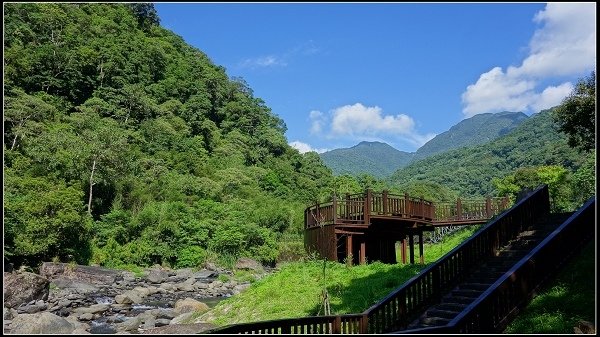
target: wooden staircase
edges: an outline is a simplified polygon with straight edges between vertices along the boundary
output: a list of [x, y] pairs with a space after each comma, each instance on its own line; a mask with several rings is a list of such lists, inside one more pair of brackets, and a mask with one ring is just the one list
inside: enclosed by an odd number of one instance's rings
[[503, 275], [509, 270], [570, 216], [573, 213], [563, 213], [559, 214], [551, 214], [548, 219], [539, 221], [520, 233], [517, 238], [499, 250], [496, 255], [482, 262], [480, 266], [473, 268], [461, 283], [457, 285], [443, 296], [440, 303], [430, 307], [420, 316], [408, 325], [406, 329], [409, 330], [445, 326], [489, 288]]
[[541, 186], [508, 210], [499, 215], [468, 239], [362, 313], [324, 316], [314, 316], [237, 324], [214, 329], [205, 333], [330, 334], [466, 334], [499, 333], [515, 318], [521, 308], [527, 305], [541, 286], [553, 278], [564, 264], [577, 254], [584, 245], [594, 238], [596, 228], [595, 213], [595, 195], [574, 213], [550, 214], [548, 186]]

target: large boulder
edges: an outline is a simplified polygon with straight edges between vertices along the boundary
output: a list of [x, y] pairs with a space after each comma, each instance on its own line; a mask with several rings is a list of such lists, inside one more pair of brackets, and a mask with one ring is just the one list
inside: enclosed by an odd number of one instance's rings
[[146, 334], [162, 334], [166, 335], [181, 334], [195, 334], [203, 332], [217, 327], [213, 324], [207, 323], [194, 323], [192, 324], [182, 324], [168, 325], [146, 330], [141, 333]]
[[241, 258], [236, 261], [235, 268], [241, 270], [252, 270], [261, 272], [265, 270], [264, 269], [262, 265], [258, 262], [252, 259], [248, 258]]
[[167, 271], [158, 269], [151, 269], [146, 277], [147, 280], [152, 283], [162, 283], [166, 281], [168, 279], [169, 275]]
[[24, 272], [22, 273], [4, 273], [4, 284], [3, 288], [4, 300], [4, 307], [13, 308], [33, 300], [48, 300], [50, 281], [46, 278], [36, 274], [28, 272]]
[[88, 283], [98, 285], [110, 285], [118, 280], [122, 280], [123, 278], [122, 272], [116, 270], [108, 269], [96, 266], [89, 266], [75, 265], [64, 263], [44, 262], [40, 268], [40, 275], [52, 280], [60, 277], [70, 279], [75, 281]]
[[41, 312], [43, 313], [29, 314], [21, 314], [13, 319], [10, 326], [11, 334], [70, 334], [76, 329], [73, 325], [65, 319], [49, 312]]
[[192, 312], [204, 312], [209, 310], [208, 305], [204, 303], [188, 297], [188, 298], [177, 300], [175, 303], [173, 311], [178, 315], [185, 313]]

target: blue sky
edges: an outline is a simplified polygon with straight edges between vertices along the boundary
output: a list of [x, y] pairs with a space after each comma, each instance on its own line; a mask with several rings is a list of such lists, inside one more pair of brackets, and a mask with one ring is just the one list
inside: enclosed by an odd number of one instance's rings
[[556, 105], [571, 92], [574, 84], [596, 67], [596, 3], [590, 3], [230, 3], [155, 3], [162, 25], [180, 36], [188, 43], [206, 53], [214, 63], [225, 67], [230, 77], [242, 77], [259, 97], [287, 124], [287, 141], [302, 152], [313, 150], [317, 152], [356, 145], [360, 141], [383, 141], [402, 151], [412, 152], [427, 141], [465, 118], [481, 113], [505, 111], [521, 111], [531, 114]]

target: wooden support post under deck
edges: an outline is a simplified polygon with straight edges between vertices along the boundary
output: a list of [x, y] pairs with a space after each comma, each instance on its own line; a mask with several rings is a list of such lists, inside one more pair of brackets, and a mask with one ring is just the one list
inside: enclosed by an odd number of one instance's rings
[[365, 253], [366, 246], [365, 242], [361, 242], [360, 244], [359, 257], [359, 262], [361, 265], [366, 263], [366, 251]]
[[420, 231], [419, 234], [419, 249], [420, 263], [423, 264], [424, 264], [424, 254], [423, 237], [423, 231]]
[[352, 254], [353, 249], [352, 244], [352, 235], [347, 235], [346, 240], [346, 254], [349, 265], [350, 264], [351, 266], [353, 261]]
[[413, 264], [414, 264], [414, 238], [412, 233], [410, 234], [409, 235], [409, 251], [410, 263]]
[[401, 241], [401, 259], [403, 264], [406, 264], [406, 237], [404, 237]]

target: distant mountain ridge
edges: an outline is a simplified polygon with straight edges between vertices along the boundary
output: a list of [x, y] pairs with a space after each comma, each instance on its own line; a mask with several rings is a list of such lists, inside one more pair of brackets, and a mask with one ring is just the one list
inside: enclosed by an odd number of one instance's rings
[[511, 132], [494, 140], [481, 145], [465, 147], [448, 151], [431, 156], [419, 162], [414, 162], [394, 173], [390, 178], [391, 182], [400, 185], [415, 182], [431, 182], [441, 184], [462, 195], [477, 197], [491, 195], [494, 190], [492, 179], [503, 177], [520, 167], [530, 167], [542, 165], [559, 165], [574, 170], [582, 164], [588, 154], [582, 153], [568, 146], [566, 136], [554, 129], [550, 109], [534, 114]]
[[321, 159], [332, 171], [336, 175], [348, 174], [354, 176], [364, 173], [370, 174], [379, 178], [385, 178], [391, 176], [395, 171], [415, 162], [440, 153], [463, 147], [483, 144], [509, 133], [524, 121], [528, 119], [527, 115], [521, 112], [505, 112], [479, 114], [461, 121], [453, 126], [449, 130], [439, 134], [422, 146], [415, 152], [407, 152], [398, 150], [385, 143], [364, 141], [350, 148], [337, 149], [326, 152], [320, 154]]
[[325, 165], [329, 167], [335, 175], [340, 175], [347, 174], [355, 176], [363, 173], [367, 173], [379, 178], [388, 177], [398, 169], [407, 165], [412, 158], [413, 154], [408, 152], [400, 151], [385, 143], [364, 141], [352, 147], [337, 149], [319, 154]]
[[471, 146], [486, 143], [508, 133], [528, 118], [527, 115], [521, 112], [505, 112], [479, 114], [469, 118], [465, 119], [453, 126], [447, 131], [439, 134], [419, 148], [414, 155], [412, 161], [413, 162], [426, 158], [439, 153], [466, 146]]

